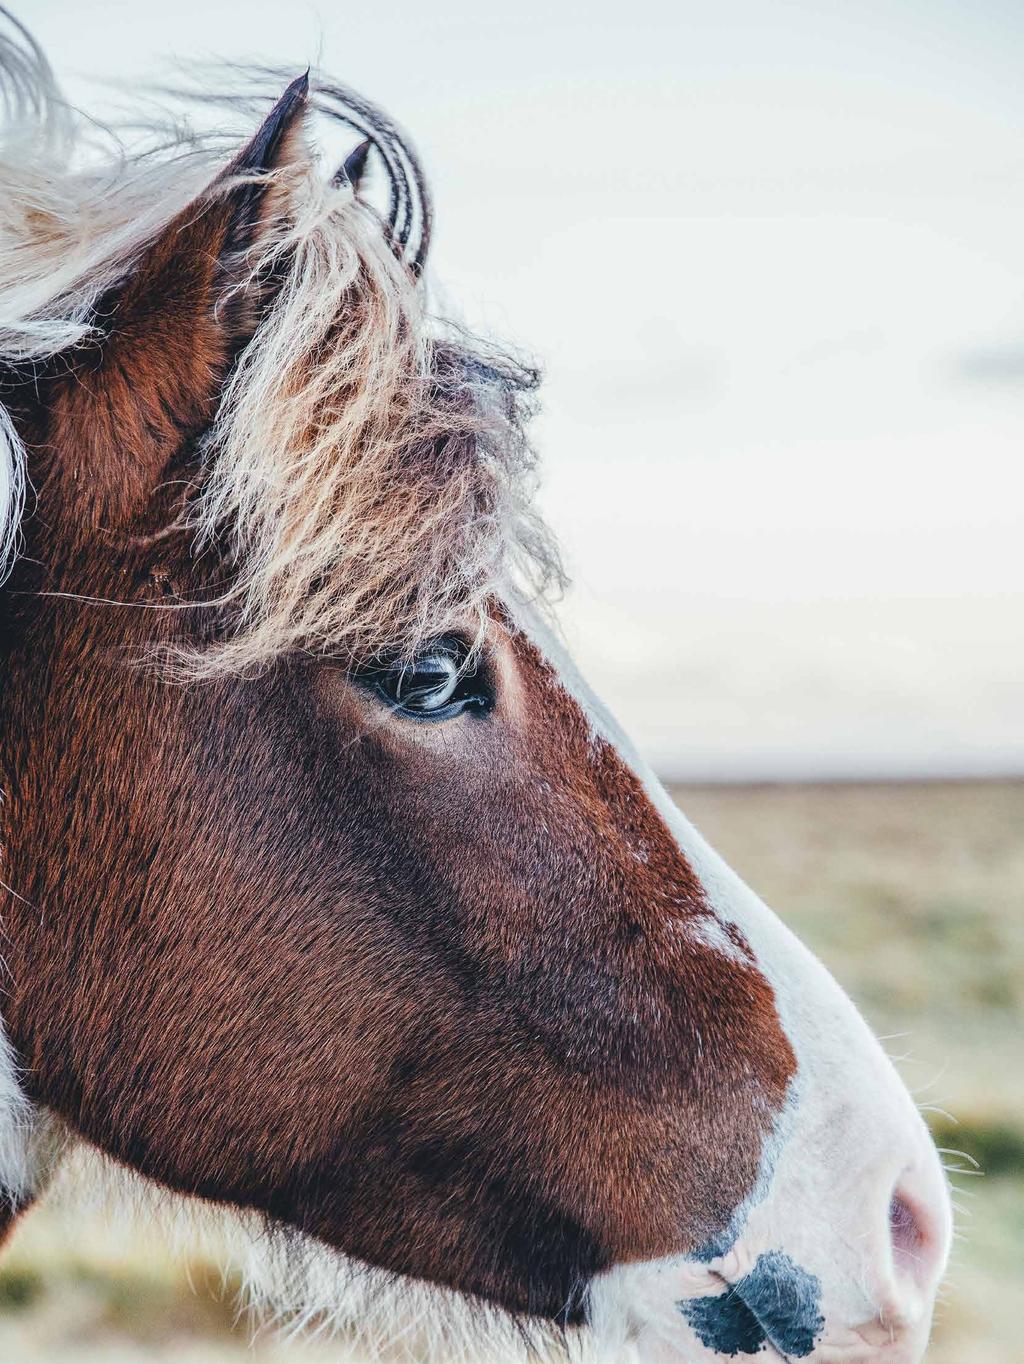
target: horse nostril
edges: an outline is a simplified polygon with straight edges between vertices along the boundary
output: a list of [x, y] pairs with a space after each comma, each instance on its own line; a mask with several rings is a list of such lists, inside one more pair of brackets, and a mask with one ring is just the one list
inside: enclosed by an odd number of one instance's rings
[[891, 1237], [894, 1250], [897, 1254], [913, 1253], [919, 1245], [922, 1233], [913, 1209], [902, 1194], [895, 1192], [891, 1198], [889, 1216]]
[[918, 1281], [930, 1278], [939, 1249], [937, 1237], [931, 1232], [927, 1215], [905, 1190], [898, 1188], [892, 1194], [889, 1210], [889, 1225], [894, 1264], [897, 1270], [910, 1275]]

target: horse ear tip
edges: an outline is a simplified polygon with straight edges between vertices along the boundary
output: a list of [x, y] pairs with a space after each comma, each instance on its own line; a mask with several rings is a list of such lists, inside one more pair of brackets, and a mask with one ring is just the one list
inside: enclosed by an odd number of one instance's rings
[[277, 109], [290, 111], [298, 105], [305, 103], [308, 99], [310, 84], [310, 68], [308, 68], [303, 73], [295, 78], [288, 84], [277, 103]]
[[349, 183], [356, 190], [364, 174], [368, 157], [373, 145], [372, 139], [366, 138], [357, 145], [347, 156], [335, 176], [335, 183], [339, 185]]
[[310, 73], [308, 67], [306, 72], [294, 79], [285, 89], [250, 142], [237, 157], [232, 169], [268, 169], [279, 154], [289, 130], [299, 122], [307, 104]]

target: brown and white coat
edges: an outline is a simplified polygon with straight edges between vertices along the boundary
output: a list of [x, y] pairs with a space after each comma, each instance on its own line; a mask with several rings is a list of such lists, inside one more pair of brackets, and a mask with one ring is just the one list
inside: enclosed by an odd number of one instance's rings
[[911, 1100], [850, 1002], [821, 967], [685, 822], [565, 660], [533, 589], [557, 575], [556, 556], [530, 505], [533, 465], [523, 428], [534, 376], [431, 319], [419, 274], [430, 224], [414, 158], [386, 120], [324, 81], [318, 102], [369, 134], [396, 188], [383, 220], [361, 200], [353, 175], [322, 172], [309, 145], [310, 82], [294, 80], [247, 145], [227, 156], [198, 140], [156, 157], [72, 168], [81, 126], [58, 103], [44, 60], [23, 33], [6, 50], [13, 114], [0, 164], [1, 524], [14, 566], [0, 597], [3, 685], [0, 761], [6, 1047], [0, 1056], [0, 1156], [14, 1213], [50, 1175], [55, 1132], [98, 1153], [132, 1186], [184, 1198], [236, 1226], [255, 1289], [299, 1317], [360, 1324], [373, 1340], [460, 1357], [513, 1358], [531, 1342], [693, 1361], [740, 1355], [893, 1363], [919, 1359], [949, 1240], [948, 1205], [936, 1157]]

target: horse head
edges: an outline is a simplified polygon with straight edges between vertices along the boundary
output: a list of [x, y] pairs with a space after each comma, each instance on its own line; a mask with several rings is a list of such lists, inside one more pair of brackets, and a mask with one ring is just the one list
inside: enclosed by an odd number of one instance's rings
[[[587, 1356], [697, 1361], [740, 1356], [895, 1364], [920, 1359], [951, 1233], [945, 1182], [924, 1125], [889, 1061], [838, 984], [691, 828], [573, 669], [537, 597], [557, 558], [531, 504], [533, 460], [525, 433], [535, 375], [431, 317], [422, 279], [431, 216], [417, 161], [390, 122], [338, 87], [300, 77], [233, 156], [196, 140], [139, 161], [71, 163], [80, 128], [53, 97], [43, 60], [26, 39], [0, 172], [0, 342], [6, 539], [19, 549], [2, 595], [3, 716], [0, 761], [5, 961], [1, 1170], [14, 1214], [33, 1200], [66, 1142], [94, 1148], [125, 1181], [198, 1202], [246, 1236], [251, 1276], [287, 1310], [368, 1324], [385, 1342], [426, 1321], [449, 1356], [504, 1358], [573, 1342]], [[366, 139], [338, 174], [320, 166], [306, 129], [314, 104], [349, 121]], [[368, 153], [387, 170], [391, 207], [378, 214], [359, 189]]]

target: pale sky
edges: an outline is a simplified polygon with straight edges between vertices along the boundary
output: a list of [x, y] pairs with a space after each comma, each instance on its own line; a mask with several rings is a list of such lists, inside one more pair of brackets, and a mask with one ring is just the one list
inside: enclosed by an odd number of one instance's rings
[[384, 104], [413, 134], [433, 179], [439, 214], [433, 273], [464, 317], [538, 356], [549, 374], [539, 438], [546, 472], [544, 503], [565, 544], [576, 587], [562, 614], [583, 669], [664, 772], [717, 777], [1024, 771], [1024, 5], [1004, 0], [691, 1], [575, 4], [524, 0], [512, 9], [467, 1], [291, 4], [246, 0], [35, 0], [19, 7], [78, 101], [110, 100], [89, 79], [117, 76], [135, 85], [166, 73], [167, 59], [217, 55], [289, 64], [298, 73], [311, 59]]

